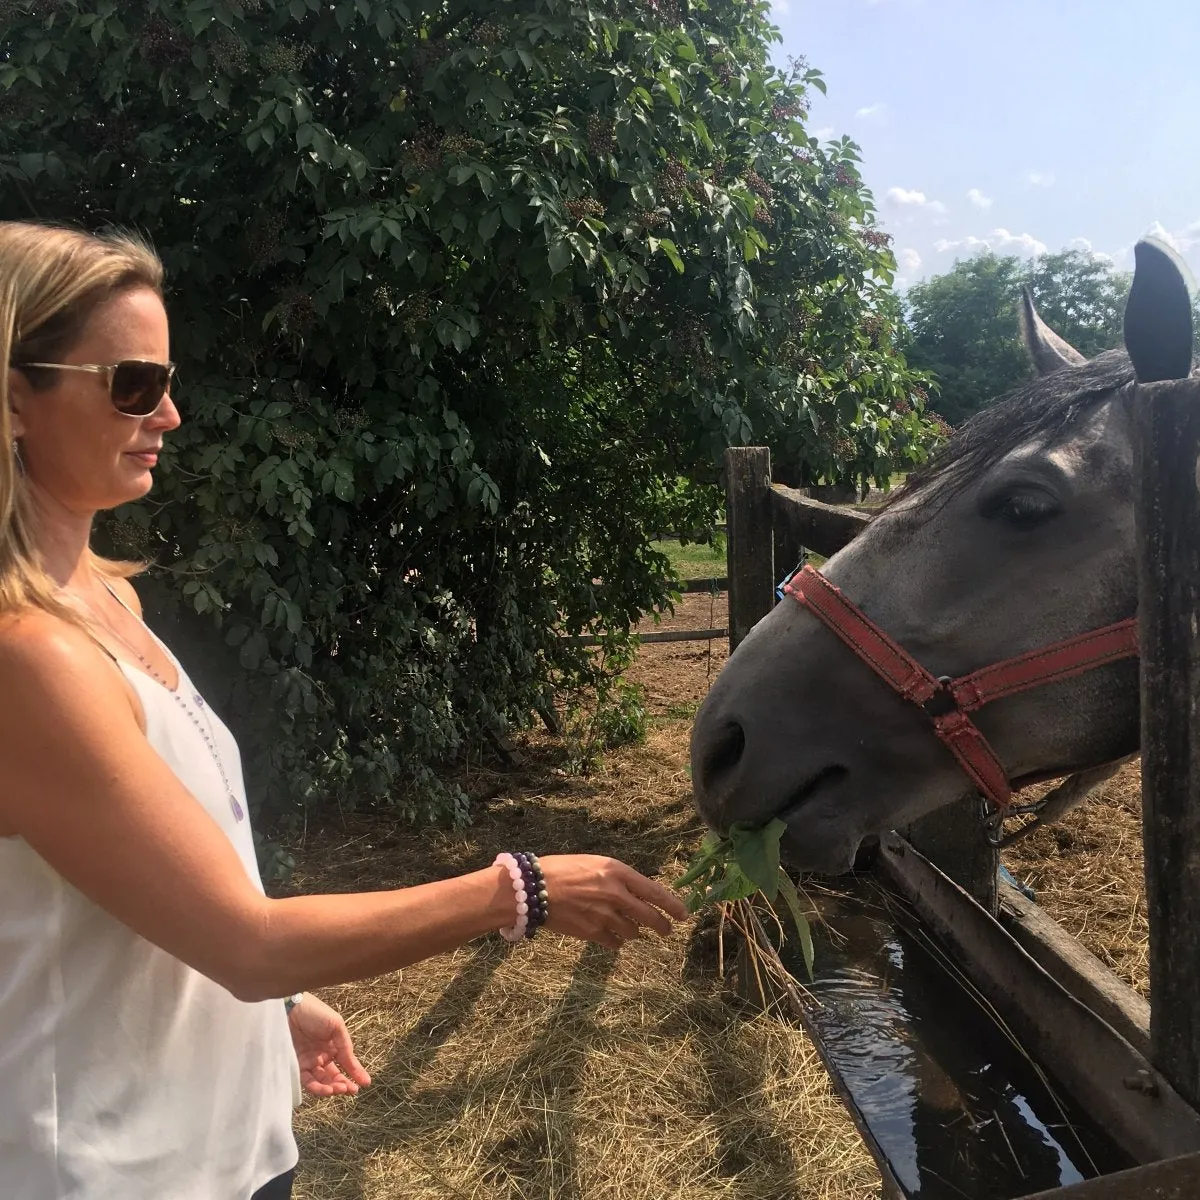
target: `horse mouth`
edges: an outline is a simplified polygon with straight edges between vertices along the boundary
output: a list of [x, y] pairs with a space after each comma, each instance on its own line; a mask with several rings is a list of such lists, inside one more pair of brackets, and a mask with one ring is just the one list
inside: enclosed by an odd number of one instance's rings
[[775, 818], [783, 821], [789, 825], [820, 790], [843, 779], [848, 773], [847, 768], [834, 764], [823, 769], [789, 794], [784, 804], [775, 814]]

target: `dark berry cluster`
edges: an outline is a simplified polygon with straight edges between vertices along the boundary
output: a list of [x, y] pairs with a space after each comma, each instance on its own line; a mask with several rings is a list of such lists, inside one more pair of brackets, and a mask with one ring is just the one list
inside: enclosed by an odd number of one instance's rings
[[615, 126], [613, 121], [593, 114], [588, 118], [586, 128], [587, 146], [590, 153], [597, 157], [610, 154], [616, 149]]
[[883, 231], [875, 229], [867, 229], [862, 232], [862, 238], [865, 244], [871, 248], [877, 250], [881, 250], [886, 248], [891, 245], [893, 239], [890, 235]]
[[671, 158], [658, 174], [657, 192], [661, 200], [669, 206], [674, 206], [680, 203], [684, 195], [687, 182], [687, 173], [685, 167], [677, 160]]
[[592, 198], [578, 198], [566, 201], [564, 206], [567, 212], [574, 221], [578, 221], [588, 218], [599, 219], [603, 217], [606, 211], [603, 204]]
[[773, 189], [756, 170], [749, 170], [745, 176], [745, 181], [750, 190], [760, 197], [768, 201], [773, 198]]
[[857, 186], [857, 180], [853, 174], [842, 164], [837, 165], [834, 176], [835, 182], [838, 186], [851, 187]]
[[430, 126], [422, 126], [408, 141], [402, 153], [403, 158], [407, 166], [414, 171], [422, 172], [436, 170], [441, 164], [443, 155], [442, 139], [437, 130]]
[[633, 218], [634, 222], [641, 227], [648, 230], [658, 228], [667, 223], [669, 219], [668, 214], [661, 210], [642, 209], [635, 212]]
[[245, 45], [231, 30], [220, 27], [210, 40], [210, 52], [213, 60], [221, 70], [230, 75], [236, 75], [245, 72], [250, 64], [249, 54]]
[[474, 27], [471, 31], [469, 39], [475, 46], [486, 47], [498, 44], [505, 40], [506, 34], [504, 27], [492, 21], [484, 21]]
[[270, 75], [284, 75], [293, 73], [301, 69], [313, 52], [313, 47], [304, 43], [292, 43], [284, 41], [275, 41], [263, 49], [260, 60], [262, 68]]
[[285, 289], [281, 295], [282, 319], [285, 329], [289, 332], [302, 335], [310, 331], [316, 325], [317, 316], [313, 296], [300, 288], [293, 286]]
[[247, 248], [252, 264], [256, 266], [261, 266], [276, 260], [280, 249], [280, 236], [284, 227], [283, 217], [278, 212], [266, 211], [259, 214], [250, 226], [246, 236]]
[[143, 28], [140, 40], [140, 49], [146, 60], [154, 67], [164, 69], [186, 61], [191, 55], [192, 43], [190, 38], [163, 18], [157, 15], [150, 18]]
[[484, 143], [479, 139], [462, 134], [451, 134], [442, 139], [441, 146], [443, 153], [452, 156], [462, 156], [478, 154], [484, 147]]

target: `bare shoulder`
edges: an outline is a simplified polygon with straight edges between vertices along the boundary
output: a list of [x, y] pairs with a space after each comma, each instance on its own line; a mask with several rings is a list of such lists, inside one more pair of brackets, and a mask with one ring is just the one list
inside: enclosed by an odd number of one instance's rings
[[84, 631], [67, 620], [36, 608], [27, 608], [0, 616], [0, 712], [33, 707], [55, 698], [60, 701], [75, 696], [93, 700], [114, 698], [123, 694], [122, 678], [107, 664], [101, 652]]

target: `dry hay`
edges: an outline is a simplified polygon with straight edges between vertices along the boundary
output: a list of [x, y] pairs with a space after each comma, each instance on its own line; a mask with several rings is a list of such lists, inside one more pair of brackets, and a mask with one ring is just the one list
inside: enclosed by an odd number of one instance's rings
[[[646, 938], [617, 954], [550, 935], [511, 951], [495, 938], [372, 982], [326, 990], [320, 994], [344, 1013], [374, 1084], [354, 1099], [308, 1100], [296, 1116], [302, 1158], [296, 1190], [298, 1200], [453, 1200], [480, 1197], [531, 1200], [655, 1200], [736, 1197], [740, 1200], [864, 1200], [878, 1195], [878, 1175], [804, 1033], [798, 1027], [748, 1011], [716, 982], [711, 942], [686, 925], [671, 939]], [[659, 720], [645, 745], [609, 754], [602, 773], [584, 780], [555, 773], [549, 739], [530, 739], [531, 766], [518, 775], [475, 781], [500, 791], [466, 832], [397, 830], [378, 818], [349, 818], [339, 828], [311, 832], [297, 854], [296, 891], [401, 887], [480, 866], [500, 847], [611, 853], [664, 880], [679, 872], [700, 836], [685, 768], [688, 721]]]
[[1012, 873], [1035, 889], [1037, 903], [1121, 978], [1144, 995], [1149, 995], [1148, 960], [1149, 929], [1145, 897], [1140, 766], [1135, 760], [1095, 791], [1092, 798], [1069, 814], [1059, 825], [1040, 829], [1005, 852], [1003, 858]]

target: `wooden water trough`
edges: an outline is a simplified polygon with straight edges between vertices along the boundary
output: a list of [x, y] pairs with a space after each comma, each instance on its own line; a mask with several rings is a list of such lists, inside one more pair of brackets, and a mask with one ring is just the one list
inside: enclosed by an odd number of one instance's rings
[[[874, 870], [956, 957], [959, 966], [1013, 1032], [1031, 1057], [1136, 1165], [1132, 1168], [1019, 1200], [1195, 1200], [1200, 1192], [1200, 623], [1200, 380], [1140, 385], [1136, 391], [1137, 515], [1145, 864], [1150, 928], [1151, 1005], [1119, 979], [1016, 889], [997, 883], [999, 861], [973, 805], [944, 810], [882, 838]], [[776, 603], [776, 587], [808, 551], [831, 557], [851, 540], [870, 519], [853, 509], [829, 506], [772, 482], [769, 450], [739, 447], [726, 452], [730, 650]], [[886, 1197], [908, 1199], [866, 1119], [848, 1102], [861, 1134], [880, 1167]], [[844, 1100], [850, 1097], [813, 1022], [805, 1022]]]

